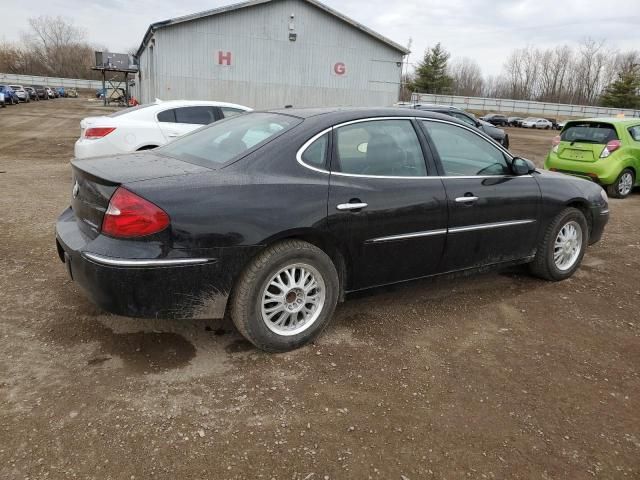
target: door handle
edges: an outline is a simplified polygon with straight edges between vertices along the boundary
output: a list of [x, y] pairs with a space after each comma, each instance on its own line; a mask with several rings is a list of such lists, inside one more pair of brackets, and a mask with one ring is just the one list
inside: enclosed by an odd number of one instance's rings
[[459, 197], [455, 199], [456, 203], [464, 203], [462, 204], [470, 203], [474, 203], [478, 201], [479, 197], [473, 196], [462, 196], [464, 197]]
[[178, 133], [169, 133], [167, 136], [171, 138], [174, 138], [180, 136]]
[[349, 211], [360, 210], [365, 208], [369, 205], [366, 203], [361, 202], [357, 203], [353, 202], [355, 203], [346, 203], [337, 205], [337, 210], [342, 211]]

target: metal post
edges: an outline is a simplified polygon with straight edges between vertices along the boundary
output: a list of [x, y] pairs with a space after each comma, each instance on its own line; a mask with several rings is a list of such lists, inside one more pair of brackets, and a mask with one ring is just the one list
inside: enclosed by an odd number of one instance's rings
[[103, 102], [103, 106], [107, 107], [106, 88], [105, 82], [106, 80], [106, 72], [103, 68], [102, 73], [102, 84]]

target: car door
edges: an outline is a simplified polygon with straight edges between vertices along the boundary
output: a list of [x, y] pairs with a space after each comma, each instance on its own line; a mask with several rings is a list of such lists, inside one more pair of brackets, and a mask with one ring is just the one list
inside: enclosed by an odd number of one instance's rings
[[424, 137], [415, 120], [408, 118], [379, 118], [361, 120], [338, 126], [333, 129], [331, 172], [328, 201], [328, 225], [333, 236], [343, 242], [349, 253], [350, 277], [349, 289], [358, 289], [420, 277], [437, 272], [445, 241], [447, 216], [445, 191], [442, 182], [436, 177], [429, 177], [424, 147]]
[[169, 109], [158, 113], [157, 117], [160, 128], [167, 141], [170, 141], [189, 132], [220, 119], [220, 115], [216, 108], [212, 106], [186, 106]]
[[515, 176], [511, 172], [509, 154], [473, 129], [452, 123], [426, 119], [419, 121], [425, 131], [446, 191], [449, 217], [447, 239], [442, 265], [443, 271], [452, 271], [526, 258], [533, 254], [538, 231], [541, 194], [536, 180], [530, 175]]

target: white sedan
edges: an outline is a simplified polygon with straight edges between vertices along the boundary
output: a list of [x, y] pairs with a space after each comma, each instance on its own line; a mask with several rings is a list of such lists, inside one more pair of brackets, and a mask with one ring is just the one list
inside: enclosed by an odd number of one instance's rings
[[527, 118], [522, 121], [522, 127], [525, 128], [548, 129], [552, 129], [553, 125], [549, 120], [538, 118]]
[[79, 159], [126, 153], [155, 148], [165, 144], [177, 137], [221, 119], [251, 111], [249, 107], [228, 103], [209, 101], [197, 101], [175, 100], [143, 105], [118, 111], [107, 116], [88, 117], [81, 120], [81, 135], [75, 144], [74, 155]]

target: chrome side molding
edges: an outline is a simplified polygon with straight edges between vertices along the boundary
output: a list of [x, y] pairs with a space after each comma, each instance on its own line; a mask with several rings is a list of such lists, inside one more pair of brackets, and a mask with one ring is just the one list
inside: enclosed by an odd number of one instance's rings
[[82, 252], [82, 256], [91, 261], [102, 265], [120, 267], [160, 267], [175, 266], [194, 265], [214, 262], [216, 259], [202, 258], [165, 259], [130, 259], [109, 257], [88, 252]]

